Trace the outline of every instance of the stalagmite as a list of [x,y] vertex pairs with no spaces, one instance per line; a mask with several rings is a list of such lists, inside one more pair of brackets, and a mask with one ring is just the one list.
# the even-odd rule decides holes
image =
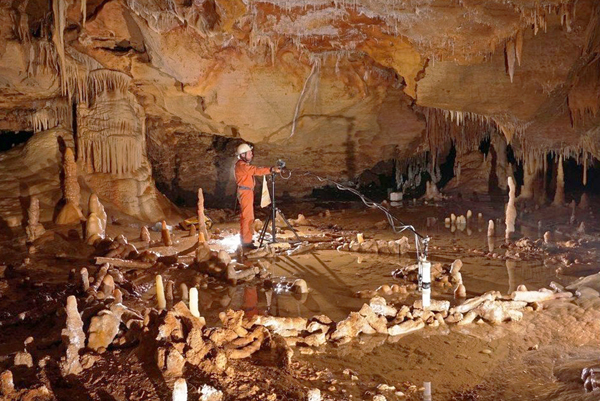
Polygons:
[[157,309],[162,310],[166,309],[166,302],[164,289],[162,276],[161,275],[157,275],[155,280],[156,284]]
[[151,242],[150,232],[149,231],[147,227],[148,226],[142,226],[140,234],[140,240],[147,243]]
[[27,240],[29,242],[33,242],[45,233],[45,229],[39,221],[39,211],[40,213],[39,201],[37,197],[31,197],[30,204],[28,211],[28,224],[26,228]]
[[204,235],[204,240],[209,240],[210,238],[206,225],[206,221],[204,209],[204,199],[203,192],[202,188],[198,188],[198,193],[197,212],[198,216],[199,232]]
[[543,236],[544,243],[547,244],[551,243],[551,233],[548,231],[546,231]]
[[64,174],[63,191],[63,197],[66,202],[56,219],[56,223],[61,225],[74,224],[78,223],[83,220],[85,220],[80,206],[80,188],[77,179],[77,167],[72,149],[70,148],[66,148],[64,156],[63,169]]
[[14,384],[13,375],[11,371],[7,369],[3,371],[0,375],[0,393],[1,395],[10,396],[15,390]]
[[463,283],[461,283],[457,285],[454,291],[454,298],[457,299],[462,298],[466,298],[466,289]]
[[113,296],[115,300],[116,303],[123,303],[123,295],[120,289],[119,290],[118,288],[113,291]]
[[167,225],[166,221],[162,221],[161,235],[162,241],[165,246],[172,246],[173,244],[168,226]]
[[556,185],[555,196],[552,205],[555,206],[563,206],[565,202],[564,187],[564,179],[563,162],[562,157],[559,156],[558,161],[556,181]]
[[83,369],[80,362],[79,352],[85,345],[85,334],[83,330],[83,322],[77,308],[77,299],[72,295],[67,298],[66,311],[67,316],[66,321],[66,326],[61,333],[64,346],[66,347],[66,354],[60,364],[61,369],[63,376],[79,374]]
[[89,214],[86,224],[86,242],[91,245],[98,239],[102,239],[104,236],[102,228],[102,222],[94,212]]
[[109,274],[107,274],[104,278],[102,282],[101,291],[104,293],[105,297],[113,296],[114,289],[115,287],[114,278]]
[[83,267],[80,271],[81,281],[82,289],[84,292],[88,291],[88,290],[90,286],[89,280],[89,276],[87,268]]
[[580,200],[578,207],[581,209],[588,209],[589,207],[589,201],[587,193],[584,192],[581,197]]
[[200,315],[198,305],[198,289],[192,286],[189,290],[189,309],[192,315],[198,318],[200,317]]
[[165,297],[166,295],[166,300],[172,302],[174,299],[173,291],[174,289],[174,283],[172,280],[168,280],[167,283],[166,288],[166,292]]
[[518,199],[532,199],[534,196],[534,186],[535,180],[538,176],[540,170],[542,166],[541,165],[539,158],[534,155],[525,155],[523,163],[523,185],[521,188],[521,192]]
[[100,231],[99,235],[104,238],[106,230],[107,224],[107,215],[105,211],[104,207],[100,202],[98,196],[95,194],[91,194],[88,203],[88,209],[90,213],[94,213],[99,220],[100,224],[99,225]]
[[487,236],[489,237],[493,237],[495,233],[495,230],[494,221],[490,219],[488,222]]
[[506,212],[505,225],[506,223],[505,239],[508,240],[511,234],[515,232],[515,224],[517,213],[515,206],[515,193],[516,191],[514,182],[513,177],[508,177],[507,181],[509,188],[509,199],[506,208]]
[[184,378],[180,378],[175,381],[172,396],[172,401],[187,401],[188,399],[187,383],[185,379]]
[[181,299],[183,301],[188,301],[188,288],[186,284],[185,283],[181,283],[180,285]]

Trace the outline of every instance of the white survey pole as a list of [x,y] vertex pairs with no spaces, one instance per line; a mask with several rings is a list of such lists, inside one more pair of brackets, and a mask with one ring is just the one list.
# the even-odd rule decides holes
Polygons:
[[427,260],[424,256],[419,262],[421,272],[422,286],[422,304],[424,309],[430,308],[431,288],[431,262],[427,261]]
[[426,401],[432,401],[432,395],[431,382],[424,382],[424,389],[423,400]]

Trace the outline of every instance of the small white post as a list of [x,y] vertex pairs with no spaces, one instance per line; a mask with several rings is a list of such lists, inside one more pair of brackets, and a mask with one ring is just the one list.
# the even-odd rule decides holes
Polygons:
[[426,401],[432,401],[432,395],[431,382],[424,382],[424,387],[423,400]]
[[422,300],[423,308],[426,309],[430,307],[431,287],[431,273],[430,275],[431,267],[431,263],[426,258],[422,258],[419,262],[421,266],[422,278]]

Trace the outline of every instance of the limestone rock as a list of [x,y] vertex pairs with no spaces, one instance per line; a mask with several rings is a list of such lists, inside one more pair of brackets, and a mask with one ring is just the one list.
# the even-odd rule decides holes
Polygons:
[[100,311],[96,316],[92,317],[88,333],[88,347],[100,353],[104,352],[118,334],[121,317],[125,310],[124,306],[120,304],[115,304],[109,309]]
[[406,334],[411,332],[419,330],[425,327],[424,321],[419,319],[417,320],[409,320],[405,322],[392,326],[388,328],[388,334],[391,336]]

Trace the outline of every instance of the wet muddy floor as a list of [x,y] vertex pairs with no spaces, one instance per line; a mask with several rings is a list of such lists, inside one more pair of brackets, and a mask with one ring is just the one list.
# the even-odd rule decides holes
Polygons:
[[[575,302],[567,307],[550,303],[540,312],[526,313],[522,321],[498,325],[482,324],[428,328],[403,336],[363,335],[348,344],[296,350],[294,359],[320,373],[302,383],[308,388],[320,388],[325,399],[372,399],[378,393],[390,400],[418,399],[443,400],[594,400],[600,397],[597,393],[585,393],[580,377],[581,369],[600,362],[600,307],[598,303],[579,304]],[[345,209],[331,211],[331,216],[323,216],[323,208],[312,206],[306,214],[312,225],[297,228],[301,234],[338,233],[363,233],[365,238],[394,240],[407,235],[412,245],[409,252],[401,256],[327,250],[262,258],[273,288],[259,280],[234,286],[205,277],[184,266],[173,266],[159,271],[155,268],[136,272],[133,280],[139,295],[123,301],[139,311],[155,304],[154,275],[158,273],[175,283],[175,301],[180,284],[199,285],[200,312],[209,325],[219,324],[218,313],[228,309],[243,310],[246,315],[303,316],[325,315],[338,322],[369,301],[356,296],[359,291],[372,290],[399,282],[392,274],[395,270],[417,263],[413,236],[408,232],[396,234],[389,228],[381,228],[382,213],[363,209],[360,204],[347,204]],[[501,204],[449,203],[440,206],[418,204],[391,209],[396,217],[413,225],[422,234],[431,237],[429,257],[432,263],[450,264],[458,258],[463,262],[462,274],[468,299],[494,289],[508,295],[521,285],[533,290],[549,287],[551,282],[566,286],[579,277],[600,271],[598,223],[588,211],[577,211],[577,220],[586,222],[587,241],[562,252],[523,252],[513,257],[505,244]],[[45,297],[56,299],[52,291],[67,293],[69,272],[89,265],[93,248],[80,243],[75,229],[51,228],[51,238],[38,245],[36,253],[28,254],[23,240],[7,238],[2,241],[3,263],[17,265],[28,281],[45,283],[36,291],[29,285],[25,295],[18,289],[4,288],[0,300],[3,320],[8,320],[20,311],[43,306]],[[555,242],[575,239],[576,224],[569,224],[571,209],[561,208],[531,212],[522,217],[512,240],[526,236],[533,241],[540,240],[546,231],[551,231]],[[0,362],[8,366],[11,354],[19,350],[27,337],[32,336],[47,348],[56,347],[56,337],[44,339],[45,325],[23,326],[16,325],[0,331]],[[211,248],[233,251],[237,247],[236,222],[215,224],[220,234],[210,242]],[[153,250],[163,255],[173,254],[193,247],[197,240],[175,229],[175,244],[171,247],[156,246]],[[109,225],[107,235],[125,234],[138,247],[139,224]],[[443,220],[451,214],[465,214],[471,209],[474,215],[463,229],[448,227]],[[296,279],[304,279],[310,290],[307,294],[293,294],[285,285]],[[433,287],[433,298],[449,300],[456,305],[451,288]],[[420,297],[419,292],[409,291],[398,302],[409,304]],[[489,219],[496,221],[495,235],[491,240],[486,236]],[[303,205],[297,205],[285,212],[290,217],[303,210]],[[289,231],[279,235],[282,241],[292,237]],[[150,232],[154,240],[160,238],[160,232]]]

